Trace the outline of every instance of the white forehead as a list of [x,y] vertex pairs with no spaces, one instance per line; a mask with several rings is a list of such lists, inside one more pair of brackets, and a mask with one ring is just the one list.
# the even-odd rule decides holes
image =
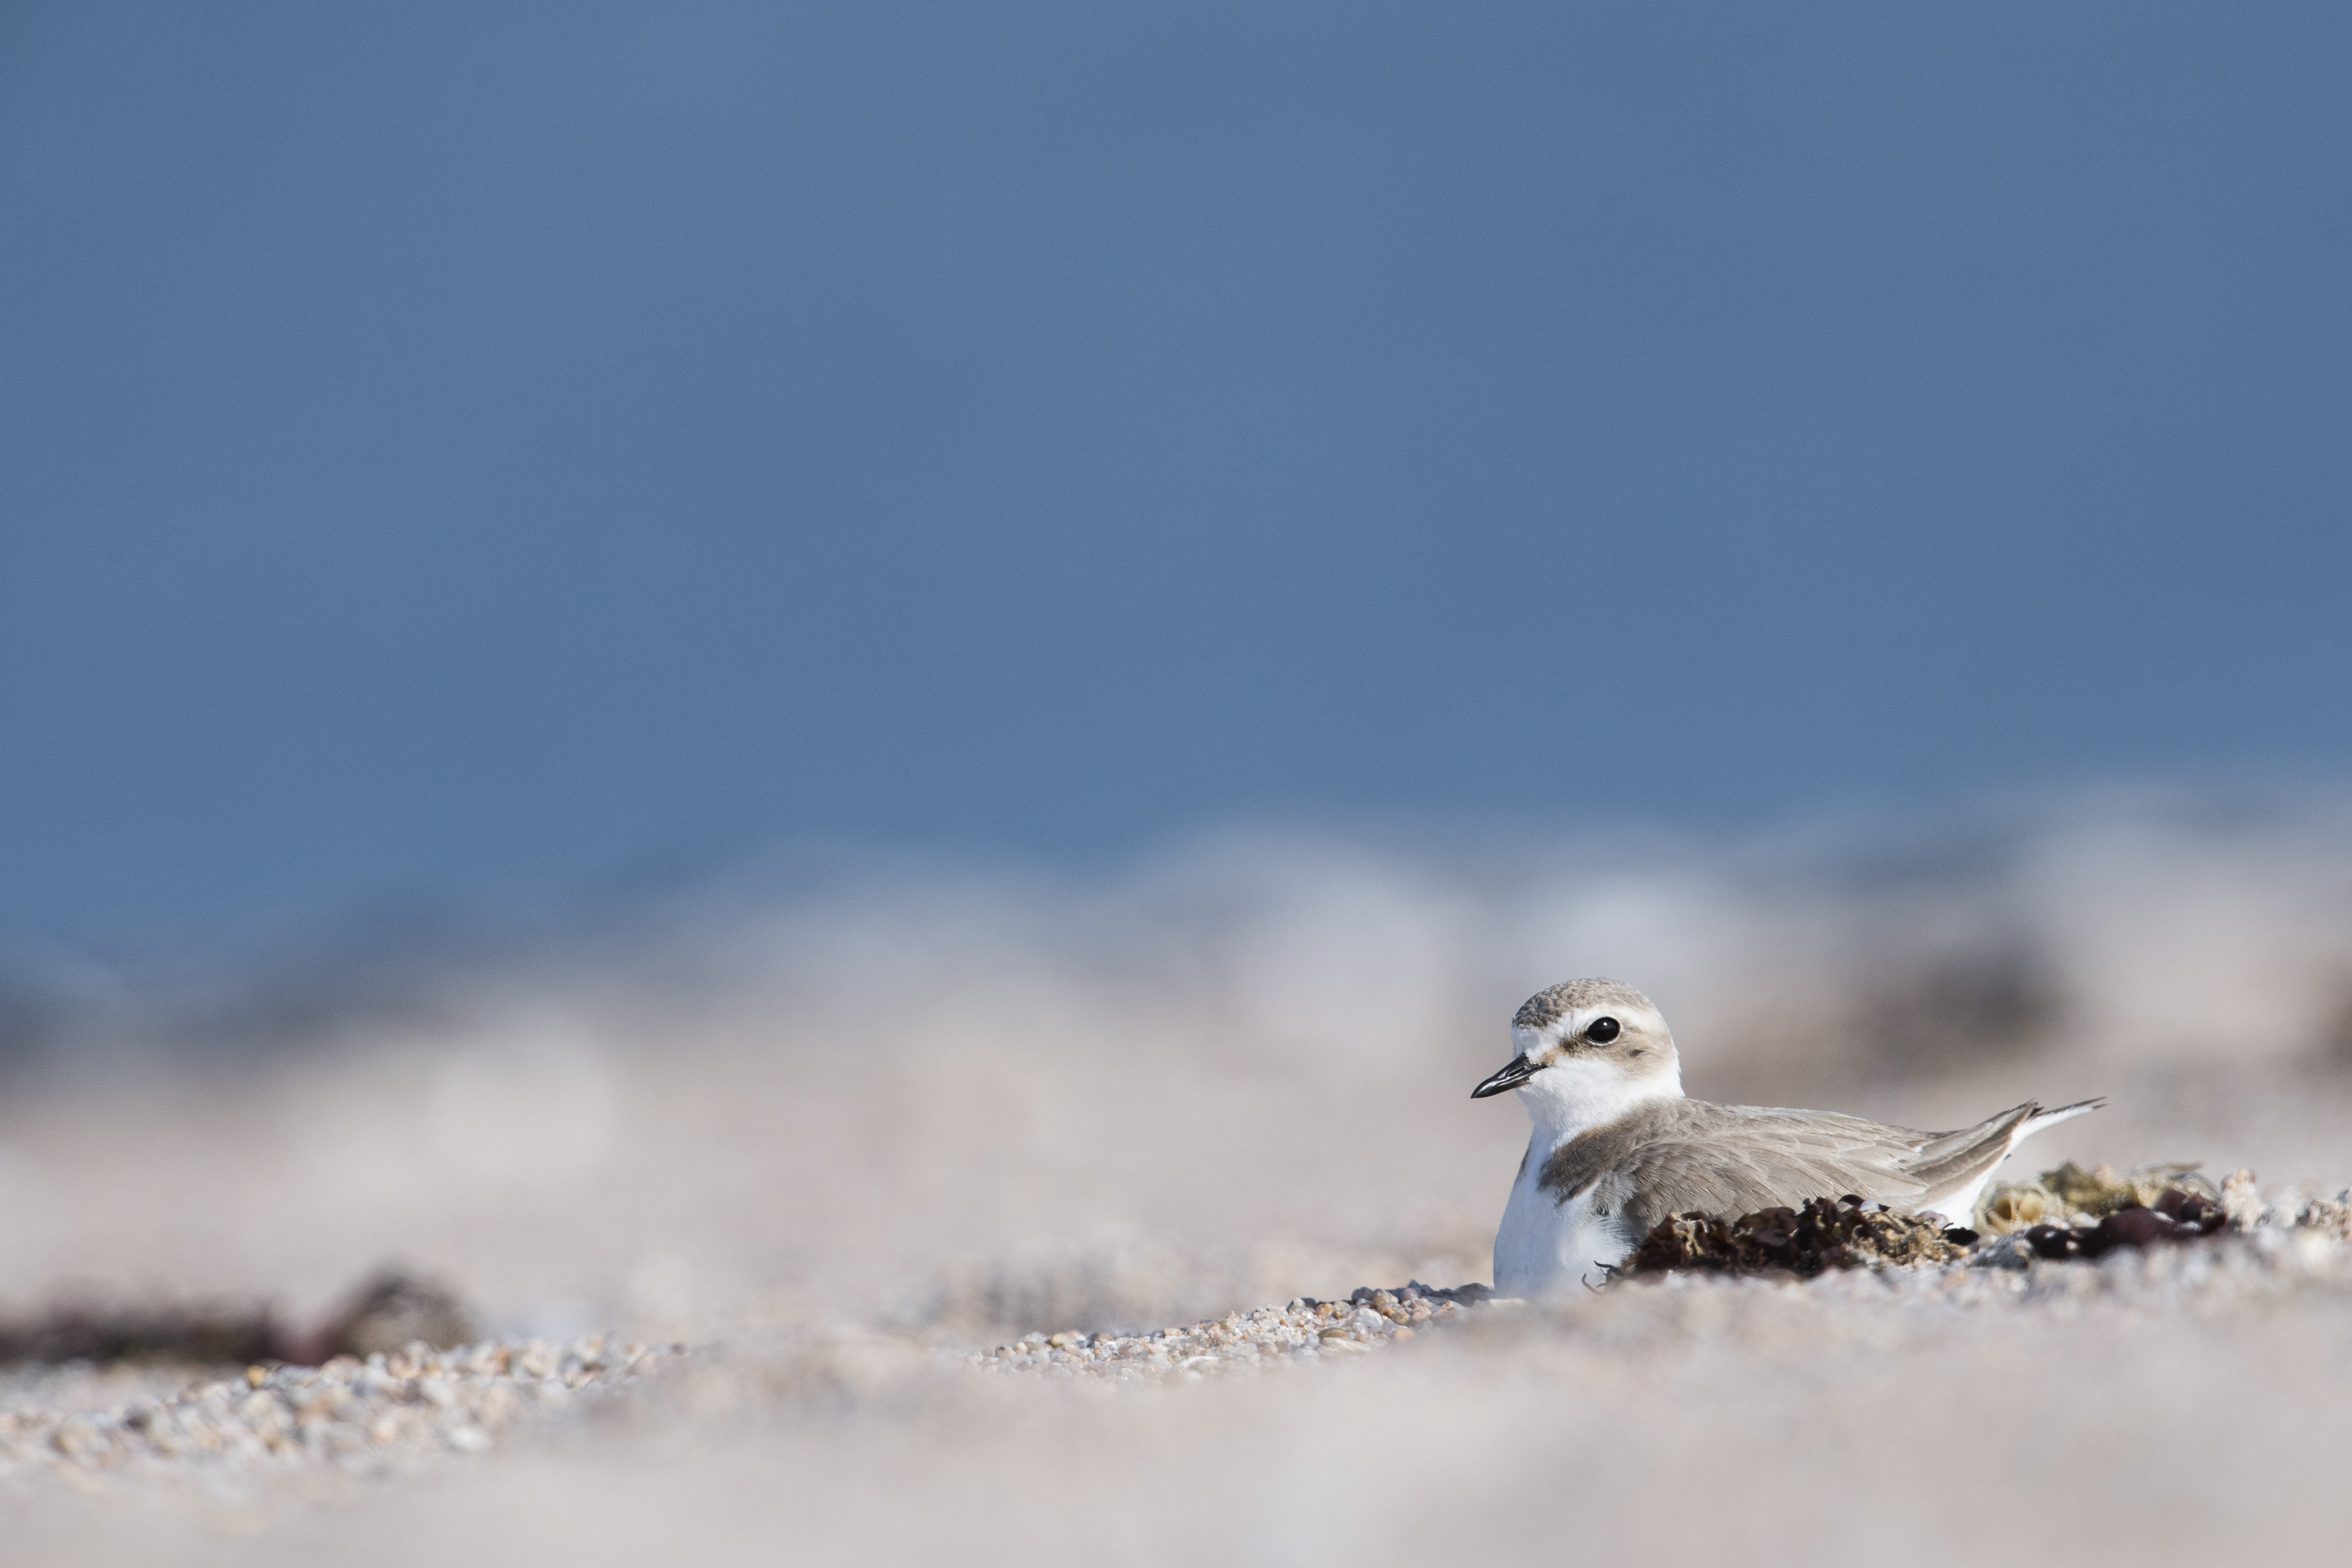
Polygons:
[[1535,1027],[1514,1025],[1513,1038],[1523,1051],[1580,1035],[1594,1021],[1604,1016],[1615,1018],[1624,1029],[1671,1037],[1662,1015],[1651,1004],[1615,1000],[1596,1002],[1561,1013],[1547,1024]]

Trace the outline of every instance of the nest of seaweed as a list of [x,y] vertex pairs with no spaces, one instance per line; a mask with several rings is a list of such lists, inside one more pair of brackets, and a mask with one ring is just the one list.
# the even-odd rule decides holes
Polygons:
[[2087,1173],[2070,1163],[2042,1173],[2037,1182],[1994,1188],[1978,1210],[1978,1224],[1997,1238],[1995,1247],[1979,1250],[1980,1233],[1866,1202],[1857,1194],[1809,1200],[1801,1207],[1774,1207],[1732,1218],[1690,1211],[1655,1226],[1615,1272],[1631,1275],[1684,1270],[1737,1273],[1787,1272],[1809,1278],[1829,1269],[1959,1263],[1976,1255],[1987,1261],[2023,1261],[2022,1253],[2044,1259],[2095,1259],[2116,1250],[2195,1240],[2219,1233],[2230,1223],[2233,1194],[2243,1209],[2252,1189],[2251,1176],[2234,1177],[2221,1189],[2181,1163],[2143,1166],[2119,1178],[2105,1166]]
[[1798,1208],[1774,1207],[1730,1219],[1695,1211],[1671,1217],[1654,1227],[1620,1267],[1619,1272],[1631,1275],[1691,1269],[1732,1273],[1790,1272],[1807,1278],[1832,1268],[1961,1261],[1978,1238],[1975,1231],[1951,1227],[1849,1194],[1838,1199],[1814,1198]]

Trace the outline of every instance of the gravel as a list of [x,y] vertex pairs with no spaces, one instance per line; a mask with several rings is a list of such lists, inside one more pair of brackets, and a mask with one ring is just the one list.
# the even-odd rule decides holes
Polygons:
[[323,1463],[362,1471],[385,1469],[436,1453],[481,1453],[516,1425],[565,1412],[621,1389],[684,1352],[677,1346],[624,1344],[592,1337],[560,1344],[540,1341],[437,1350],[420,1344],[364,1358],[339,1356],[318,1367],[252,1365],[236,1376],[206,1378],[166,1397],[142,1399],[100,1410],[23,1409],[0,1414],[0,1476],[62,1468],[86,1472],[187,1468],[268,1469]]
[[1196,1384],[1212,1375],[1256,1373],[1365,1354],[1376,1347],[1411,1341],[1420,1331],[1462,1321],[1492,1293],[1481,1284],[1440,1289],[1413,1281],[1397,1289],[1360,1288],[1346,1301],[1322,1301],[1301,1297],[1282,1307],[1268,1307],[1148,1333],[1127,1335],[1081,1332],[1034,1333],[968,1359],[985,1373],[1035,1373],[1050,1377],[1085,1377],[1124,1383],[1171,1380]]
[[[592,1336],[435,1349],[423,1344],[310,1366],[262,1365],[95,1409],[64,1404],[0,1412],[0,1479],[42,1473],[282,1472],[326,1467],[362,1476],[400,1473],[424,1463],[483,1453],[519,1431],[551,1426],[690,1359],[686,1346]],[[2069,1311],[2094,1302],[2211,1317],[2308,1285],[2352,1283],[2352,1194],[2319,1200],[2294,1192],[2262,1194],[2243,1176],[2232,1180],[2232,1227],[2212,1237],[2117,1250],[2095,1262],[2052,1259],[2020,1235],[1990,1238],[1961,1261],[1835,1268],[1810,1280],[1683,1273],[1632,1278],[1601,1293],[1625,1309],[1696,1291],[1799,1290],[1829,1301],[1872,1303],[1900,1317],[1927,1308]],[[1394,1288],[1361,1287],[1342,1301],[1306,1298],[1145,1332],[1034,1331],[992,1349],[943,1359],[937,1346],[867,1332],[860,1341],[867,1361],[885,1341],[918,1376],[965,1375],[1111,1384],[1195,1384],[1217,1378],[1255,1378],[1355,1362],[1432,1336],[1484,1329],[1522,1335],[1576,1331],[1591,1302],[1536,1305],[1496,1298],[1482,1284],[1443,1289],[1413,1281]],[[697,1352],[706,1392],[714,1378],[782,1388],[777,1358],[753,1336]],[[74,1364],[14,1379],[17,1394],[59,1395],[164,1376],[164,1369]],[[838,1392],[845,1352],[834,1349],[817,1385]],[[811,1387],[803,1339],[795,1388]]]

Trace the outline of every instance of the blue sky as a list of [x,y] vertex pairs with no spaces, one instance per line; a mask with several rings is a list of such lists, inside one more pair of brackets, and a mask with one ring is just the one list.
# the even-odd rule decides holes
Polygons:
[[1746,822],[2111,779],[2343,777],[2352,574],[2352,13],[2326,5],[1686,6],[467,5],[127,6],[81,0],[0,15],[0,942],[112,948],[287,930],[389,903],[546,896],[775,842],[836,840],[1060,859],[1120,855],[1231,819]]

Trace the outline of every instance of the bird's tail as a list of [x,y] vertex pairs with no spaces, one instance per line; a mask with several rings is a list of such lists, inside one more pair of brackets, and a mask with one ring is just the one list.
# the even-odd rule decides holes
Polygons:
[[2021,1123],[2011,1142],[2012,1148],[2026,1137],[2049,1127],[2099,1109],[2105,1103],[2104,1097],[2095,1097],[2049,1110],[2037,1110]]

